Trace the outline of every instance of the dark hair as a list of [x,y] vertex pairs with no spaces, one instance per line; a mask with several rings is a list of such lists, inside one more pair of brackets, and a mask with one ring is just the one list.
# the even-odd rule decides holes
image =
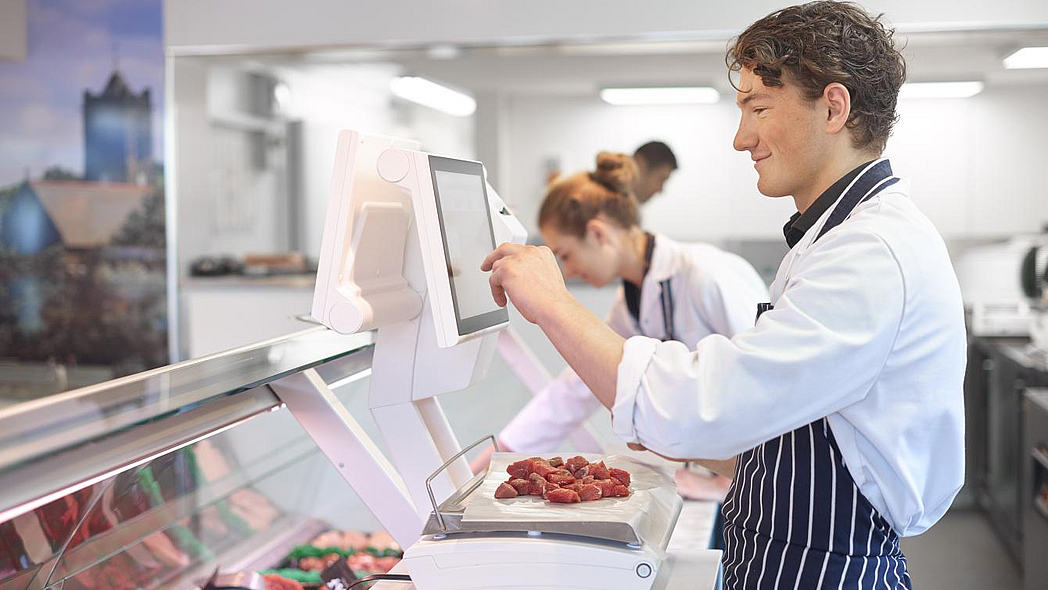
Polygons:
[[677,170],[678,166],[676,158],[669,146],[665,143],[660,141],[650,141],[637,148],[634,153],[634,158],[641,158],[651,168],[656,168],[667,165],[673,170]]
[[743,68],[750,69],[769,87],[783,87],[784,79],[797,84],[810,101],[819,98],[828,84],[840,83],[850,92],[851,112],[846,124],[853,134],[853,144],[856,148],[883,151],[894,124],[898,119],[896,107],[899,90],[906,77],[905,60],[893,41],[894,29],[886,28],[881,21],[883,13],[873,18],[860,6],[851,2],[815,1],[778,10],[755,22],[730,43],[726,58],[730,72],[737,72]]
[[625,229],[639,224],[638,204],[631,188],[637,175],[637,168],[632,158],[625,154],[601,152],[596,157],[596,169],[592,172],[581,172],[556,182],[549,188],[540,208],[538,223],[540,228],[551,225],[563,232],[581,238],[586,235],[586,226],[589,221],[601,215]]

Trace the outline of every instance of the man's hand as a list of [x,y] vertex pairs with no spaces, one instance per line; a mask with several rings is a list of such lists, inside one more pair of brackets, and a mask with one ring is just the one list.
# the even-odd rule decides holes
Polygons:
[[486,257],[481,266],[482,271],[492,271],[489,280],[493,297],[497,304],[504,307],[508,301],[512,302],[525,319],[533,323],[539,323],[539,314],[555,305],[572,299],[565,286],[562,274],[550,249],[546,247],[528,246],[510,243],[504,243]]
[[621,361],[625,339],[572,297],[567,290],[553,254],[549,248],[505,243],[486,257],[481,266],[482,271],[491,271],[489,281],[494,301],[503,307],[510,300],[526,320],[539,325],[556,349],[605,407],[611,409],[614,404],[618,366]]

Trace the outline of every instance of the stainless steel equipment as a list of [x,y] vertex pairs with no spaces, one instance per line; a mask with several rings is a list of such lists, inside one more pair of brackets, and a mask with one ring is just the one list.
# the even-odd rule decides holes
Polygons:
[[1025,449],[1028,453],[1023,457],[1024,473],[1022,489],[1023,507],[1024,582],[1025,590],[1043,589],[1048,582],[1048,562],[1045,558],[1048,553],[1048,388],[1027,390],[1024,401],[1024,413]]
[[1030,330],[1031,344],[1038,352],[1048,355],[1048,243],[1030,246],[1022,260],[1020,272],[1021,285],[1024,295],[1029,299],[1031,307],[1031,317]]
[[[1045,272],[1044,263],[1048,255],[1048,233],[1038,235],[1018,236],[1007,241],[969,248],[956,258],[955,264],[965,306],[969,314],[969,329],[972,336],[999,337],[1028,337],[1035,310],[1042,304],[1040,293],[1033,290],[1040,285]],[[1038,269],[1039,279],[1034,277],[1034,268]]]

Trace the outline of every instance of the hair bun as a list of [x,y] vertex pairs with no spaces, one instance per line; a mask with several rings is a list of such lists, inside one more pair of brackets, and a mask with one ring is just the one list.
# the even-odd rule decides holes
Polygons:
[[592,174],[592,178],[612,191],[632,196],[633,191],[632,187],[638,173],[636,165],[631,157],[625,154],[602,151],[597,156],[596,160],[597,168]]

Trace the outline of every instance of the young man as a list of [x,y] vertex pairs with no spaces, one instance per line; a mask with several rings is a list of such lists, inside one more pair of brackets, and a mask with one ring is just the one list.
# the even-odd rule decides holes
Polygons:
[[660,141],[650,141],[637,148],[634,153],[633,157],[638,169],[638,176],[633,185],[634,193],[638,201],[643,205],[663,190],[664,184],[678,167],[676,157],[668,145]]
[[636,337],[624,340],[568,296],[550,251],[504,244],[485,260],[496,302],[511,299],[525,317],[539,325],[597,398],[613,412],[614,431],[630,443],[666,456],[714,458],[704,464],[735,475],[725,506],[725,588],[911,588],[898,536],[920,533],[936,522],[948,508],[963,482],[964,449],[962,384],[965,365],[965,333],[959,288],[942,238],[908,197],[908,185],[893,176],[888,161],[880,157],[894,122],[897,93],[905,77],[904,61],[882,23],[851,3],[816,2],[784,9],[754,23],[736,39],[727,56],[732,70],[739,71],[737,101],[742,112],[734,148],[750,153],[758,173],[758,189],[767,196],[792,196],[799,211],[784,228],[790,248],[754,328],[730,339],[715,334],[701,340],[692,353],[683,344]]

